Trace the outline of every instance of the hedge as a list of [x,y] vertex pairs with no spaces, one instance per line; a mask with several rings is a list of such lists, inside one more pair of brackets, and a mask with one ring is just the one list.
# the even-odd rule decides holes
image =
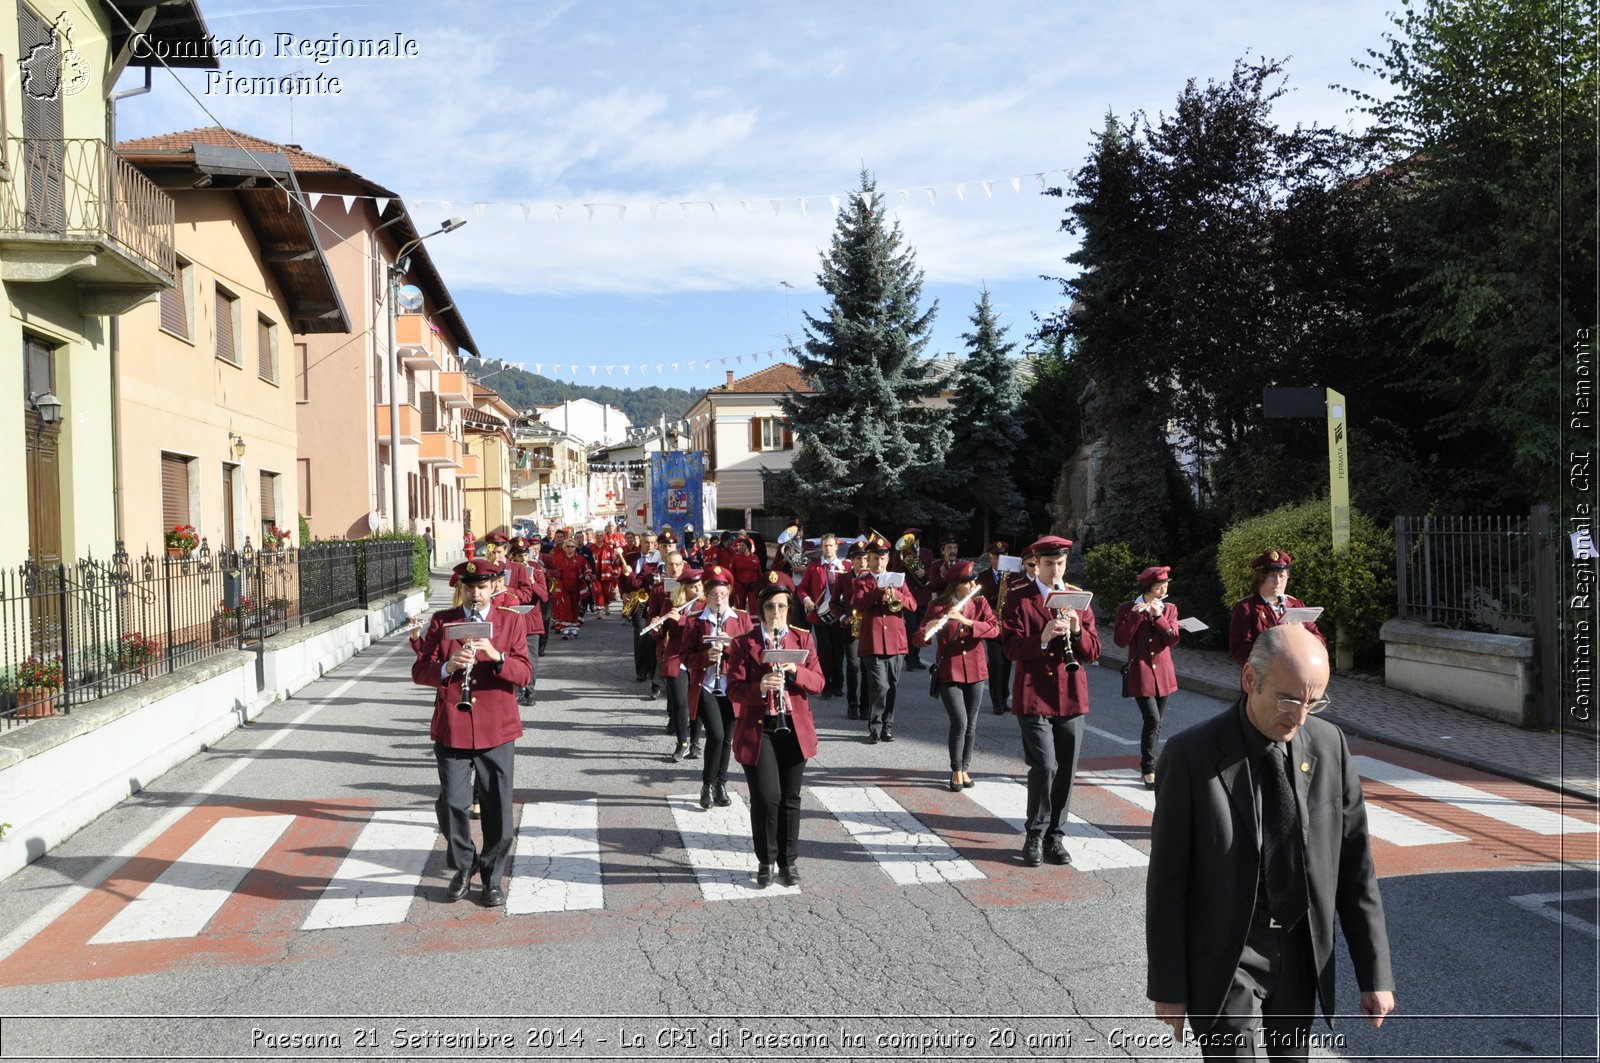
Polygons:
[[1113,615],[1118,604],[1131,600],[1141,592],[1136,577],[1145,569],[1159,562],[1146,554],[1135,555],[1128,543],[1118,541],[1099,543],[1085,552],[1084,559],[1084,580],[1086,588],[1094,593],[1096,605],[1107,615]]

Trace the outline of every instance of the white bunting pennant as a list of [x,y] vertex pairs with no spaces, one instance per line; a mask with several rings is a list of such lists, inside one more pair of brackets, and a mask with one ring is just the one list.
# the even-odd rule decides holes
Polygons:
[[1046,188],[1045,173],[1039,173],[1034,175],[1037,179],[1041,191]]
[[380,217],[385,212],[390,201],[389,197],[375,197],[374,202],[377,212]]
[[340,195],[347,215],[351,213],[354,206],[355,196],[351,195]]
[[837,195],[829,195],[829,200],[833,210],[836,214],[839,211],[841,202],[841,197]]
[[1020,184],[1021,178],[1014,176],[1009,179],[1014,192],[1020,192]]
[[900,189],[898,193],[900,200],[901,206],[905,206],[908,204],[910,195],[908,190]]
[[311,211],[315,211],[320,202],[323,197],[321,192],[308,193],[308,200]]
[[935,187],[930,186],[926,190],[931,204],[936,205],[937,192]]
[[654,220],[657,216],[658,204],[652,203],[649,207],[649,215]]
[[982,185],[988,198],[992,198],[993,181],[988,179],[982,180]]
[[684,217],[689,217],[689,204],[686,202],[680,202],[679,205],[681,213]]
[[578,370],[578,366],[574,364],[570,366],[571,375],[576,376]]
[[592,222],[594,215],[594,204],[583,204],[587,216],[587,220]]
[[720,216],[719,204],[713,201],[708,203],[711,211],[714,216]]
[[959,182],[955,187],[955,189],[958,199],[963,202],[965,201],[965,185]]
[[487,203],[483,202],[475,202],[474,207],[477,218],[482,219]]
[[554,217],[557,222],[561,221],[564,205],[556,204],[553,209]]
[[441,201],[442,208],[444,213],[447,217],[453,215],[453,201]]
[[872,204],[872,193],[864,190],[857,193],[863,206],[870,208]]
[[531,211],[531,206],[528,204],[519,204],[520,211],[523,219],[525,222],[529,220]]
[[739,204],[747,218],[750,216],[750,206],[748,201],[740,199]]
[[618,204],[616,207],[618,221],[620,221],[624,219],[626,212],[626,205],[622,204]]
[[808,199],[803,197],[799,199],[800,208],[802,215],[806,215],[808,212]]
[[597,366],[591,365],[590,368],[592,378],[597,374]]
[[781,200],[773,199],[769,201],[772,211],[775,216],[780,213],[781,205]]

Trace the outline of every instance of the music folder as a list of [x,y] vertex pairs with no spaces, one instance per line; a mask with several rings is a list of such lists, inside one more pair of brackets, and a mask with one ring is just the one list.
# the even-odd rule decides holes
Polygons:
[[1088,609],[1093,596],[1091,591],[1072,591],[1060,590],[1049,592],[1045,598],[1045,604],[1049,609],[1054,610],[1065,608],[1076,610]]
[[1292,607],[1286,608],[1281,623],[1310,623],[1316,621],[1323,612],[1323,607],[1305,606],[1303,607]]
[[903,586],[905,582],[905,574],[901,572],[886,572],[873,574],[879,588],[890,588]]
[[1020,573],[1024,571],[1024,564],[1020,556],[1010,555],[999,555],[995,570],[1000,573]]
[[491,622],[484,621],[480,622],[460,621],[444,624],[444,634],[446,638],[455,640],[464,641],[480,638],[491,638],[493,627]]
[[518,605],[506,607],[521,615],[526,615],[539,607],[531,604],[525,605]]
[[780,665],[793,664],[797,666],[804,664],[810,652],[804,649],[784,649],[780,648],[763,650],[761,659],[762,663],[769,666],[776,664]]
[[1208,630],[1209,626],[1202,621],[1195,617],[1187,617],[1179,619],[1177,626],[1180,630],[1191,633]]

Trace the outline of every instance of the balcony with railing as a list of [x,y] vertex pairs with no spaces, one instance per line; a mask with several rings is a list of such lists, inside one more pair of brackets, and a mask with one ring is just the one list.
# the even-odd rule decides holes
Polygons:
[[437,390],[439,398],[447,406],[453,408],[465,408],[473,405],[472,386],[465,373],[459,372],[443,372],[438,376]]
[[[404,403],[398,405],[400,444],[416,444],[421,441],[423,434],[421,430],[421,411],[415,406]],[[388,404],[379,404],[374,406],[374,426],[376,438],[381,444],[391,444],[391,427],[390,408]]]
[[456,477],[458,481],[476,478],[481,475],[480,459],[478,455],[463,452],[460,467],[457,471]]
[[402,364],[415,371],[442,372],[447,362],[447,355],[443,341],[431,327],[425,316],[419,313],[400,313],[395,316],[396,347]]
[[69,276],[80,288],[80,311],[85,314],[120,314],[174,283],[174,200],[101,140],[84,138],[59,140],[6,137],[6,159],[12,167],[12,180],[0,183],[0,279],[12,282],[50,282]]
[[460,469],[462,462],[462,444],[444,431],[424,431],[421,436],[421,444],[418,454],[418,462],[425,465],[438,465],[444,468]]

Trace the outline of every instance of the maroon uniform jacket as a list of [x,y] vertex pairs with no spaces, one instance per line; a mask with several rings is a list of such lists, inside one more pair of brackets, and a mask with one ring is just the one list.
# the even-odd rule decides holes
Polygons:
[[961,563],[959,559],[953,562],[946,562],[941,558],[932,562],[928,567],[928,589],[931,598],[943,593],[949,586],[948,570],[955,565]]
[[[1234,604],[1230,618],[1229,647],[1230,656],[1242,667],[1247,661],[1257,635],[1268,628],[1277,626],[1280,622],[1274,608],[1258,592]],[[1287,594],[1284,599],[1285,608],[1303,607],[1306,603]],[[1326,639],[1318,629],[1315,623],[1304,624],[1305,628],[1325,643]],[[1243,678],[1241,673],[1241,690],[1243,690]]]
[[[696,719],[700,700],[704,693],[703,687],[704,679],[711,666],[708,647],[704,640],[713,627],[705,612],[698,613],[683,629],[680,655],[689,672],[689,687],[688,696],[690,719]],[[749,614],[730,605],[727,618],[722,625],[722,634],[736,637],[749,631],[752,626]],[[727,651],[724,652],[724,669],[727,662]]]
[[819,557],[809,561],[802,575],[798,589],[803,604],[809,606],[806,617],[811,618],[811,611],[821,604],[825,593],[829,593],[828,608],[836,624],[848,620],[850,608],[849,597],[851,586],[848,561],[835,557],[836,570],[829,570]]
[[[987,651],[984,641],[999,636],[1000,627],[992,609],[981,593],[961,608],[961,614],[975,621],[971,629],[953,620],[945,624],[936,636],[938,677],[942,683],[973,683],[988,679]],[[935,622],[949,611],[946,604],[935,602],[929,609],[926,620],[917,633],[918,644],[927,644],[927,633]]]
[[1158,619],[1134,610],[1134,602],[1124,602],[1117,607],[1114,630],[1115,645],[1128,648],[1127,697],[1165,697],[1178,689],[1170,648],[1178,644],[1180,635],[1176,605],[1165,603]]
[[[677,677],[683,664],[683,654],[688,645],[685,632],[694,622],[694,615],[705,605],[703,597],[676,608],[683,610],[683,622],[675,622],[669,619],[656,628],[652,635],[657,641],[657,658],[660,663],[660,675],[667,678]],[[648,619],[653,620],[672,611],[670,597],[663,588],[657,588],[647,603]]]
[[[891,611],[874,577],[868,572],[854,579],[850,599],[851,607],[861,613],[863,618],[857,648],[861,655],[891,656],[905,654],[908,650],[904,621],[900,612]],[[904,610],[915,609],[915,599],[908,582],[889,591],[900,600]]]
[[515,597],[517,604],[526,605],[535,603],[534,583],[526,565],[522,563],[506,561],[506,582],[508,591]]
[[[768,712],[768,698],[760,689],[761,676],[771,670],[760,662],[765,647],[761,628],[755,625],[751,630],[737,637],[729,647],[725,659],[729,695],[736,717],[732,746],[733,757],[741,764],[754,765],[759,759],[763,722]],[[803,756],[808,760],[817,753],[817,737],[807,695],[821,693],[825,682],[810,634],[790,626],[779,644],[780,648],[809,650],[807,660],[793,675],[786,675],[785,691],[788,695],[791,724]]]
[[650,589],[656,584],[656,575],[662,571],[661,563],[641,561],[642,554],[636,552],[625,559],[625,564],[620,580],[621,589],[626,592]]
[[[920,582],[908,572],[905,586],[910,590],[915,608],[922,608],[932,599],[933,593],[925,582]],[[927,547],[922,547],[919,554],[922,564],[924,581],[932,577],[936,559],[934,554]],[[888,561],[888,571],[906,572],[900,551],[891,549]]]
[[435,689],[435,704],[430,730],[432,740],[448,748],[486,750],[515,740],[523,730],[517,699],[518,688],[528,683],[532,673],[527,651],[525,630],[521,615],[491,604],[485,618],[494,626],[490,641],[505,659],[497,665],[480,655],[472,667],[471,710],[458,709],[463,673],[451,673],[447,681],[441,678],[445,664],[462,643],[445,637],[444,625],[465,619],[467,610],[458,606],[434,615],[418,647],[412,674],[414,683]]
[[1042,649],[1041,634],[1054,615],[1046,606],[1037,581],[1030,581],[1009,589],[1001,627],[1004,654],[1014,663],[1011,705],[1014,715],[1078,716],[1088,713],[1088,688],[1086,668],[1099,658],[1100,642],[1093,613],[1088,609],[1075,611],[1083,627],[1072,643],[1079,668],[1073,672],[1062,666],[1067,636],[1058,636]]

